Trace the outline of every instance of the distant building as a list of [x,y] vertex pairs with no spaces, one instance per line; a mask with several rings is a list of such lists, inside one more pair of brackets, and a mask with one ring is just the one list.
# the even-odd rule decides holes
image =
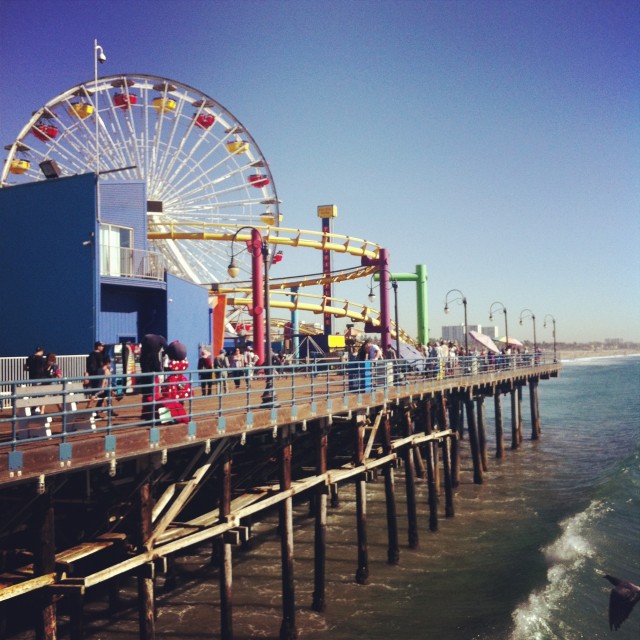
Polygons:
[[609,338],[604,340],[604,346],[608,348],[612,348],[612,347],[616,348],[620,347],[623,342],[624,342],[623,339],[619,338]]
[[[464,343],[464,324],[458,325],[441,326],[441,337],[446,341],[457,342],[461,344]],[[467,328],[470,331],[475,331],[488,336],[493,339],[498,338],[498,331],[497,327],[493,326],[473,325],[469,324]]]

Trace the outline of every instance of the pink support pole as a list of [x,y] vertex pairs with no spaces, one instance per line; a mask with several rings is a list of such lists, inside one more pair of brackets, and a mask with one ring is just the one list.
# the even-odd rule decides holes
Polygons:
[[264,281],[262,247],[262,239],[260,233],[256,230],[252,228],[251,235],[251,241],[247,243],[252,259],[252,299],[253,303],[251,311],[251,315],[253,320],[253,345],[254,351],[259,359],[258,364],[263,364],[265,359],[265,338],[264,315]]

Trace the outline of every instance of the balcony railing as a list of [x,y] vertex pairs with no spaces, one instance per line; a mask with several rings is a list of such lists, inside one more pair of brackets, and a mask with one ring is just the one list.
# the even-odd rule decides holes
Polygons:
[[100,250],[100,275],[125,278],[133,278],[160,281],[164,280],[165,268],[165,263],[163,258],[160,254],[143,250],[101,245]]

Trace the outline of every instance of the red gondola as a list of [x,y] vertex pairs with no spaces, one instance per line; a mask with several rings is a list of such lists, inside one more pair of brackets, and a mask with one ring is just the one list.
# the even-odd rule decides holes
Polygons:
[[137,102],[137,96],[134,94],[130,94],[118,93],[114,95],[114,102],[115,106],[124,110],[127,110],[131,105],[135,105]]
[[195,118],[195,126],[203,129],[207,129],[211,127],[215,122],[215,116],[208,114],[201,114]]
[[56,137],[58,133],[58,129],[56,126],[40,122],[32,128],[32,132],[35,137],[41,141],[45,142]]
[[257,188],[261,188],[266,186],[271,182],[268,176],[261,174],[254,174],[249,176],[248,180],[251,185]]

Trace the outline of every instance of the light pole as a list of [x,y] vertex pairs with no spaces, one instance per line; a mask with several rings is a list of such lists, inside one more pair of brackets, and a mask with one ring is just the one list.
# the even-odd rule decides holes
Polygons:
[[493,319],[493,310],[495,305],[500,305],[504,314],[505,328],[505,353],[509,346],[508,324],[507,317],[507,310],[503,303],[496,301],[491,304],[490,308],[489,319],[491,322]]
[[447,315],[449,311],[448,303],[449,299],[449,294],[454,293],[459,294],[459,297],[454,298],[450,301],[454,302],[457,301],[463,305],[464,309],[464,333],[465,355],[466,357],[468,354],[468,335],[467,312],[467,300],[464,294],[460,290],[456,289],[451,289],[453,290],[448,291],[445,297],[445,302],[444,311]]
[[96,176],[96,181],[100,171],[99,138],[99,103],[98,80],[98,61],[102,64],[107,60],[106,56],[102,47],[98,43],[96,38],[94,41],[94,97],[95,119],[96,154],[95,156]]
[[[537,352],[537,346],[536,329],[535,316],[534,312],[530,309],[526,308],[526,309],[522,310],[520,314],[519,323],[522,327],[523,322],[523,318],[528,318],[529,316],[532,320],[533,326],[534,350],[534,356]],[[529,315],[524,315],[526,313]]]
[[[262,399],[262,405],[274,406],[275,400],[275,393],[273,389],[273,379],[270,370],[272,363],[272,354],[270,334],[270,306],[269,283],[269,260],[270,252],[268,242],[264,240],[259,230],[250,226],[243,226],[234,233],[231,243],[231,259],[227,270],[230,278],[236,278],[240,271],[235,259],[234,244],[240,232],[246,229],[251,230],[251,239],[247,244],[247,249],[252,257],[252,284],[254,342],[258,357],[262,356],[263,364],[266,374],[266,384]],[[262,292],[264,303],[264,325],[260,322],[256,322],[263,310],[257,302]],[[260,257],[265,270],[261,269]],[[263,292],[259,291],[263,284]]]
[[398,283],[396,279],[393,279],[391,283],[394,293],[394,319],[396,327],[396,358],[400,359],[400,340],[398,318],[399,318],[398,309]]
[[553,315],[547,314],[544,318],[544,322],[543,327],[546,328],[547,324],[547,318],[551,318],[553,327],[552,331],[553,343],[554,363],[558,362],[557,361],[556,346],[556,320]]

